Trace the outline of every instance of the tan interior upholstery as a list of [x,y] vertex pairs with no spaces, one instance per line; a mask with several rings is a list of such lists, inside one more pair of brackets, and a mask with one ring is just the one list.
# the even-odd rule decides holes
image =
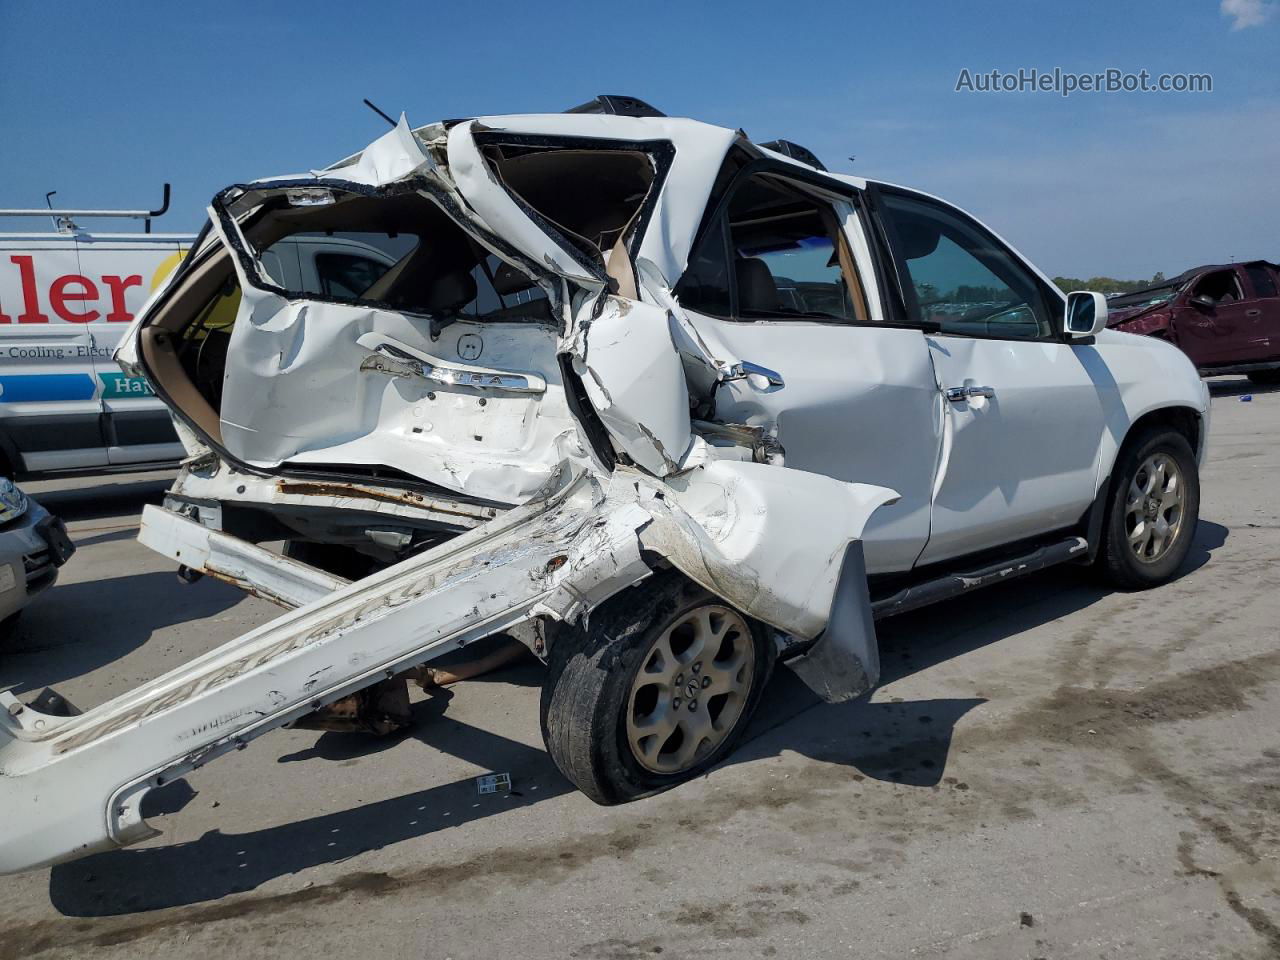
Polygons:
[[175,337],[167,331],[154,325],[148,325],[141,330],[140,341],[144,360],[148,369],[170,398],[189,419],[211,439],[218,443],[222,443],[219,415],[196,387],[183,367],[177,353]]
[[180,333],[194,317],[210,304],[227,283],[232,274],[231,259],[224,247],[193,268],[175,295],[159,309],[152,321],[140,331],[139,341],[143,360],[150,375],[189,420],[215,442],[221,443],[220,419],[218,413],[200,392],[182,364],[177,351]]

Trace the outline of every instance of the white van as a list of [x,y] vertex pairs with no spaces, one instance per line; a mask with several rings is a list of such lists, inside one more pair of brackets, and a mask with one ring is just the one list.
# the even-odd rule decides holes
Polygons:
[[[162,465],[183,457],[167,407],[157,398],[145,378],[125,375],[111,358],[121,336],[146,299],[177,266],[196,238],[190,234],[90,233],[66,222],[62,232],[0,233],[0,475],[13,477],[54,472]],[[279,261],[271,265],[290,286],[340,296],[356,296],[395,262],[392,256],[374,247],[337,237],[297,237],[279,245]]]
[[176,266],[195,238],[185,234],[99,233],[78,232],[0,233],[0,470],[9,476],[175,461],[183,456],[167,408],[158,400],[144,378],[125,376],[111,358],[120,337],[151,292]]

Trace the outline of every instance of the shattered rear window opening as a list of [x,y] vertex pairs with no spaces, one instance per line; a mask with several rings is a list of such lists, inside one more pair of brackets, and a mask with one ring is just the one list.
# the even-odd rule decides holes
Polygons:
[[291,299],[323,299],[450,319],[554,322],[545,291],[529,276],[493,254],[457,225],[436,202],[413,190],[377,197],[326,188],[253,190],[230,205],[233,213],[255,201],[256,207],[240,221],[241,230],[266,284],[280,289]]
[[670,144],[613,146],[535,138],[530,143],[514,139],[486,143],[482,151],[486,161],[506,188],[548,232],[557,233],[591,264],[609,264],[615,247],[624,246],[636,232],[647,202],[654,196],[654,187],[670,158]]

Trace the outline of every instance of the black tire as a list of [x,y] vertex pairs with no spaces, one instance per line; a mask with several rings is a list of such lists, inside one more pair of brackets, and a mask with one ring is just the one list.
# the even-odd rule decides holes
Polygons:
[[[1109,584],[1127,590],[1146,589],[1166,582],[1173,577],[1184,562],[1195,534],[1198,517],[1200,489],[1196,458],[1188,441],[1182,433],[1167,427],[1154,426],[1145,430],[1127,442],[1118,457],[1113,471],[1110,497],[1103,526],[1103,540],[1096,567]],[[1130,526],[1126,508],[1131,483],[1151,458],[1162,454],[1168,456],[1177,466],[1182,482],[1181,515],[1177,530],[1162,553],[1150,560],[1142,560],[1130,543]]]
[[626,737],[632,686],[655,641],[671,626],[700,606],[728,606],[724,602],[674,571],[661,573],[611,599],[591,614],[587,630],[566,630],[553,644],[541,695],[541,724],[546,749],[562,773],[594,802],[604,805],[623,803],[666,790],[699,775],[729,754],[740,741],[772,672],[776,653],[772,637],[763,625],[744,616],[755,661],[741,711],[722,742],[676,773],[657,773],[639,764]]
[[1247,375],[1249,380],[1254,384],[1262,386],[1280,385],[1280,368],[1261,370],[1251,372]]

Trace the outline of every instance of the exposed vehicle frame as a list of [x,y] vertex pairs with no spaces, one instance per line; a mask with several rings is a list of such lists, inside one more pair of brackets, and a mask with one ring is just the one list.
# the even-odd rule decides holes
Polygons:
[[[948,332],[929,317],[905,262],[922,242],[887,212],[896,205],[964,215],[922,194],[821,171],[794,145],[756,146],[739,133],[630,107],[631,116],[607,115],[610,97],[595,112],[460,121],[412,130],[402,122],[363,152],[317,175],[229,187],[210,207],[211,226],[177,276],[148,303],[117,359],[146,374],[174,411],[189,456],[163,507],[146,508],[140,540],[192,571],[220,577],[291,608],[285,615],[112,702],[79,715],[55,716],[0,693],[0,790],[10,819],[0,840],[0,872],[26,869],[151,836],[140,807],[143,794],[261,735],[485,636],[508,632],[550,665],[543,693],[544,736],[559,767],[593,799],[614,803],[668,787],[718,761],[732,746],[778,658],[830,702],[861,695],[880,675],[873,620],[1055,563],[1098,559],[1131,587],[1168,579],[1185,553],[1198,504],[1195,468],[1207,435],[1207,395],[1183,356],[1164,345],[1106,332],[1102,297],[1063,294],[976,220],[961,224],[1014,263],[1040,309],[978,309],[986,339],[925,343]],[[291,292],[268,273],[259,255],[275,215],[312,223],[310,209],[427,197],[467,238],[545,294],[545,312],[510,322],[539,336],[496,335],[469,361],[465,337],[490,329],[456,313],[426,310],[417,331],[404,325],[403,304]],[[695,316],[689,264],[744,177],[776,177],[784,194],[820,197],[844,278],[847,319],[809,317],[814,338],[856,327],[866,351],[838,367],[818,354],[771,358],[737,339],[770,329]],[[610,249],[567,231],[505,185],[489,148],[607,150],[648,158],[647,187],[626,221],[604,230]],[[778,397],[820,397],[837,381],[868,391],[896,368],[920,379],[885,406],[923,438],[913,460],[863,448],[847,466],[820,471],[821,424],[780,437]],[[209,301],[232,270],[238,283],[236,389],[214,410],[173,361],[184,297]],[[1022,493],[964,475],[1006,441],[984,437],[983,415],[1005,408],[1015,443],[1075,457],[1049,473],[1010,475]],[[356,545],[382,569],[355,578],[257,545],[275,539]],[[342,362],[361,387],[330,401],[292,372]],[[1020,354],[1008,347],[1010,329],[1031,322],[1036,341]],[[895,464],[894,484],[857,480],[879,461]],[[514,439],[480,443],[501,408]],[[751,309],[745,284],[730,290],[730,312]],[[1008,393],[971,381],[1003,370]],[[424,413],[440,391],[448,416]],[[351,428],[371,408],[377,429]],[[814,291],[796,283],[786,296],[802,299]],[[1077,379],[1054,387],[1068,363]],[[743,161],[725,176],[728,155]]]

